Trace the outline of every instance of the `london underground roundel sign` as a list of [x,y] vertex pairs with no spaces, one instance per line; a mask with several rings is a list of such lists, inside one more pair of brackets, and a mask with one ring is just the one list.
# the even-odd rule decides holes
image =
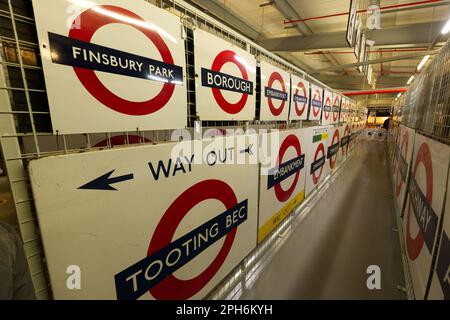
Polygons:
[[398,170],[396,174],[395,192],[397,198],[398,196],[399,198],[403,185],[406,181],[407,172],[408,168],[407,157],[409,150],[410,141],[409,140],[409,134],[407,130],[404,130],[403,136],[402,136],[400,145],[398,161]]
[[[172,97],[175,87],[175,83],[182,83],[183,72],[181,67],[175,66],[172,54],[161,36],[155,30],[145,27],[145,20],[136,14],[126,9],[115,6],[96,6],[83,12],[75,21],[83,21],[81,28],[72,28],[69,33],[69,37],[72,41],[73,58],[84,57],[84,61],[73,61],[73,69],[83,86],[99,101],[106,106],[120,113],[131,115],[144,115],[153,113],[164,107]],[[147,39],[154,44],[162,58],[162,61],[154,61],[145,71],[142,69],[144,62],[134,61],[127,54],[120,55],[111,49],[101,48],[95,48],[91,42],[93,37],[98,30],[108,25],[117,23],[126,25],[136,29],[144,34]],[[116,73],[114,69],[116,59],[114,54],[118,55],[117,63],[123,72],[137,71],[142,77],[148,72],[155,77],[160,77],[163,84],[161,91],[155,96],[147,101],[139,102],[130,101],[120,97],[109,90],[101,81],[95,72],[96,68],[106,72]],[[70,39],[62,38],[54,34],[50,34],[50,43],[55,47]],[[111,15],[98,15],[99,10],[111,13]],[[62,64],[68,61],[56,59],[54,61]],[[88,60],[91,64],[91,69],[87,68]],[[100,64],[96,59],[102,55]],[[111,52],[109,57],[103,52]],[[129,20],[141,23],[129,23]]]
[[[221,202],[224,206],[224,210],[229,210],[238,205],[236,196],[232,188],[225,182],[218,180],[205,180],[194,185],[181,194],[169,207],[162,217],[152,237],[148,250],[148,256],[152,256],[163,248],[169,246],[173,241],[173,237],[180,223],[193,207],[206,200],[213,199]],[[168,275],[156,285],[150,289],[150,293],[157,299],[171,299],[184,300],[190,298],[204,287],[218,271],[223,264],[232,247],[237,230],[236,228],[230,230],[225,236],[225,240],[221,248],[216,256],[210,264],[197,276],[188,280],[181,280],[177,278],[172,274]],[[170,266],[176,263],[175,261],[180,259],[180,249],[184,245],[178,247],[167,253],[165,260],[166,265]],[[243,206],[238,214],[240,219],[245,219],[247,215]],[[156,265],[155,270],[164,268],[162,265]]]
[[[43,59],[43,65],[53,129],[61,133],[79,133],[127,131],[177,128],[184,127],[186,122],[184,76],[185,63],[184,48],[179,32],[180,22],[168,13],[143,2],[126,2],[122,5],[112,5],[107,1],[86,2],[80,14],[74,17],[69,31],[67,31],[67,13],[70,9],[68,2],[48,0],[46,1],[34,1],[35,16]],[[56,12],[49,17],[48,11]]]
[[[268,86],[265,89],[265,96],[271,113],[275,116],[279,116],[282,112],[286,105],[288,93],[287,94],[286,86],[282,77],[279,72],[272,72],[269,78]],[[273,99],[278,99],[282,101],[279,107],[275,107]],[[276,81],[281,87],[281,90],[277,90],[273,88]]]
[[[418,233],[414,237],[411,233],[411,220],[421,221],[419,215],[423,213],[429,214],[430,219],[433,218],[431,205],[433,198],[433,170],[431,156],[429,146],[424,143],[419,148],[412,172],[409,188],[409,200],[407,205],[406,222],[406,246],[408,257],[412,260],[416,260],[420,253],[425,242],[425,236],[424,229],[425,225],[419,223],[420,229]],[[417,174],[420,166],[422,166],[425,170],[426,183],[424,192],[422,191],[417,182]],[[431,252],[434,239],[434,234],[432,239],[427,239],[427,246],[429,251]],[[419,208],[423,208],[424,212],[419,212]]]
[[[305,155],[302,153],[302,149],[298,138],[295,134],[291,134],[285,138],[280,147],[277,159],[277,163],[278,167],[274,173],[276,173],[276,179],[271,174],[269,177],[269,186],[274,183],[274,188],[275,194],[279,202],[284,202],[290,199],[293,193],[296,188],[299,178],[300,174],[300,170],[304,167],[304,159]],[[288,148],[294,148],[296,154],[295,158],[282,162]],[[282,186],[281,187],[281,182],[290,176],[294,173],[294,178],[291,184],[287,190],[284,190]]]
[[[409,141],[414,140],[413,157],[411,164],[411,173],[408,179],[407,199],[404,209],[405,215],[403,219],[404,238],[414,291],[416,298],[424,299],[427,289],[427,283],[433,263],[433,256],[436,251],[439,235],[445,199],[445,192],[448,181],[448,160],[450,156],[450,148],[446,145],[424,136],[416,132]],[[410,128],[402,128],[403,133]],[[400,163],[398,170],[401,170]]]
[[341,96],[340,96],[336,94],[333,95],[333,99],[332,114],[333,114],[332,123],[337,123],[339,122],[339,118],[341,107]]
[[[219,107],[223,109],[226,113],[233,114],[239,113],[245,106],[247,102],[249,94],[253,94],[253,84],[248,79],[248,74],[244,65],[239,61],[235,52],[230,50],[224,50],[218,54],[214,60],[210,70],[204,69],[202,71],[202,82],[203,86],[210,86],[214,97]],[[227,63],[234,64],[239,70],[241,74],[241,78],[231,77],[221,73],[221,68]],[[231,103],[225,99],[221,91],[222,90],[236,91],[241,93],[241,98],[235,103]]]
[[260,120],[287,120],[289,115],[290,85],[290,75],[286,72],[264,61],[260,61],[261,79],[261,105]]
[[320,120],[321,114],[322,114],[323,100],[323,89],[313,84],[311,84],[311,90],[310,109],[308,119],[311,120]]
[[332,92],[326,89],[324,89],[324,102],[323,106],[322,119],[321,123],[324,124],[328,124],[332,123],[332,112],[333,96]]

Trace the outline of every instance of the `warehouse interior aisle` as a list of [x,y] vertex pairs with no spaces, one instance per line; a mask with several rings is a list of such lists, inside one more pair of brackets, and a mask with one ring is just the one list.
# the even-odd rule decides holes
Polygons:
[[[346,164],[337,178],[326,192],[323,197],[308,214],[268,264],[253,287],[243,293],[242,299],[406,299],[405,294],[397,289],[397,285],[404,285],[404,280],[398,235],[395,231],[394,201],[389,174],[386,144],[381,142],[369,142],[364,140],[355,156]],[[371,290],[367,289],[367,267],[375,264],[381,268],[381,290]]]

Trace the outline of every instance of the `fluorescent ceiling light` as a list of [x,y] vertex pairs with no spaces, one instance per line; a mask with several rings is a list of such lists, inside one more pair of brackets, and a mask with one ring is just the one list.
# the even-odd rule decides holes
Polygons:
[[417,68],[418,71],[420,71],[422,67],[423,67],[430,57],[430,55],[425,55],[427,56],[424,56],[422,60],[419,64]]
[[443,34],[447,34],[450,30],[450,18],[445,25],[441,32]]
[[401,97],[402,93],[400,93],[397,95],[397,99]]
[[410,85],[413,80],[414,80],[414,75],[410,77],[407,83],[407,85]]

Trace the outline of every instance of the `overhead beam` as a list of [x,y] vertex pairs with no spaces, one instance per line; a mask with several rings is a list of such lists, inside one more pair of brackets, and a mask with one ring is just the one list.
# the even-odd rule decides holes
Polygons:
[[[387,28],[383,28],[378,30],[373,30],[371,34],[371,40],[375,40],[375,46],[393,46],[426,45],[430,44],[436,36],[442,29],[446,21],[436,21],[438,22],[414,24],[403,26]],[[259,44],[271,51],[278,52],[285,51],[294,52],[298,52],[310,50],[343,48],[348,46],[345,32],[335,32],[331,33],[324,33],[305,36],[294,36],[273,38],[259,41]],[[448,39],[449,35],[442,35],[441,41]]]

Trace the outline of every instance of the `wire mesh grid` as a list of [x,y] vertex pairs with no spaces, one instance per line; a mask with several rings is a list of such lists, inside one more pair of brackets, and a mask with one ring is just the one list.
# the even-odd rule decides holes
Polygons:
[[[42,66],[32,6],[30,0],[0,0],[0,148],[7,172],[16,214],[18,231],[20,232],[38,299],[47,299],[52,297],[45,264],[45,259],[39,233],[39,227],[27,170],[29,161],[43,156],[83,152],[145,144],[172,141],[172,131],[168,130],[113,133],[109,132],[93,134],[53,134]],[[250,42],[204,15],[187,6],[174,1],[147,1],[178,16],[185,26],[186,78],[188,129],[192,133],[197,125],[201,125],[204,131],[211,128],[223,130],[235,128],[271,129],[299,128],[317,125],[318,121],[280,121],[276,122],[252,121],[199,121],[195,109],[194,28],[199,27],[204,28],[230,42],[255,54],[297,75],[307,77],[311,80],[320,83],[294,66],[284,63],[281,59]]]

